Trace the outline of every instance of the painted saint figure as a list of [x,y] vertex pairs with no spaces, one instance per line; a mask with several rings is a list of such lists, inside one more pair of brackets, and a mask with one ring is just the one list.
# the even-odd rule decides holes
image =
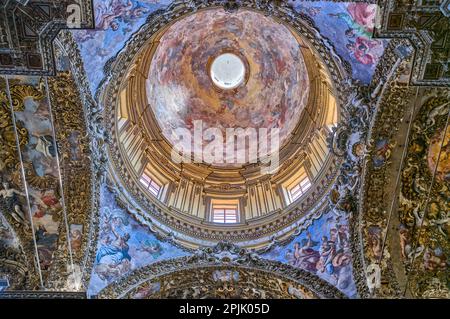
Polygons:
[[317,266],[319,271],[323,273],[323,272],[327,272],[328,274],[333,275],[334,273],[333,259],[335,255],[336,250],[335,243],[330,240],[329,241],[327,236],[323,236],[321,246],[319,250],[320,256],[319,262]]
[[346,13],[342,12],[334,14],[330,13],[329,16],[335,17],[342,20],[343,21],[347,24],[348,28],[345,32],[345,34],[349,37],[353,37],[356,35],[354,34],[359,34],[368,38],[372,38],[372,32],[370,32],[363,26],[354,21],[352,17]]
[[54,145],[52,136],[46,135],[41,136],[35,135],[33,136],[35,136],[37,140],[37,144],[36,145],[35,150],[41,153],[46,157],[52,158],[56,157],[56,150]]
[[104,257],[109,256],[113,264],[118,264],[125,260],[131,261],[131,257],[129,254],[129,247],[127,242],[130,238],[130,234],[126,233],[122,236],[116,231],[114,227],[112,227],[112,232],[116,239],[111,243],[101,246],[96,256],[96,262],[99,263]]
[[307,235],[307,239],[303,239],[301,242],[301,247],[299,243],[294,243],[294,266],[302,268],[309,271],[316,272],[316,265],[320,258],[320,253],[312,248],[318,244],[311,239],[311,235],[308,231]]
[[363,64],[367,65],[371,65],[376,64],[383,52],[383,46],[379,40],[373,40],[369,38],[358,36],[353,43],[351,40],[346,46],[353,54],[358,61]]
[[346,23],[348,27],[347,31],[345,32],[347,36],[352,37],[356,34],[363,36],[367,38],[372,38],[372,34],[375,26],[376,14],[376,5],[369,4],[365,3],[350,3],[347,8],[347,13],[343,12],[340,12],[336,14],[330,14],[328,15],[336,17]]
[[109,0],[96,3],[95,10],[95,15],[96,19],[95,24],[98,29],[102,30],[106,30],[110,28],[114,31],[118,30],[119,26],[116,20],[119,16],[125,15],[132,9],[133,5],[132,1],[128,0],[123,1],[121,0]]

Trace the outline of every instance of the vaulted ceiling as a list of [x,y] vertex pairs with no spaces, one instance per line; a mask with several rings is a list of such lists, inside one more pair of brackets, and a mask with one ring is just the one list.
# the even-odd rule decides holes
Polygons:
[[[0,218],[0,297],[33,297],[51,291],[54,297],[71,296],[109,298],[236,298],[323,298],[450,297],[448,288],[449,224],[449,56],[449,1],[388,1],[379,7],[372,1],[185,1],[157,0],[59,1],[31,0],[22,5],[19,1],[0,1]],[[206,163],[175,163],[170,157],[176,127],[191,130],[195,120],[202,120],[210,127],[278,127],[281,132],[280,164],[276,172],[262,169],[264,162],[229,166]],[[215,86],[210,73],[212,61],[223,53],[232,53],[244,63],[245,79],[231,91]],[[241,212],[235,225],[218,225],[210,217],[213,204],[235,203]],[[294,199],[291,184],[309,185]],[[154,190],[143,176],[155,182]],[[36,290],[28,296],[23,290]]]

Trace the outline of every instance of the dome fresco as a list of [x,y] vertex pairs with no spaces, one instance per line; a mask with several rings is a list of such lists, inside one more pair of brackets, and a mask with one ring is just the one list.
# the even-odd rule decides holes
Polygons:
[[[173,145],[178,142],[177,128],[187,128],[193,132],[194,121],[201,120],[204,128],[220,128],[225,135],[225,128],[280,128],[280,146],[285,142],[296,125],[308,100],[309,84],[308,75],[299,44],[294,36],[287,27],[259,13],[247,10],[243,10],[236,13],[228,13],[222,9],[200,11],[177,22],[168,29],[161,38],[150,67],[147,85],[148,100],[164,135]],[[213,59],[225,52],[236,53],[248,66],[248,80],[233,91],[217,90],[210,76],[208,66]]]
[[[321,184],[337,173],[338,168],[332,154],[326,148],[331,126],[339,122],[341,117],[334,91],[329,68],[336,70],[337,66],[334,62],[328,67],[314,47],[307,39],[314,36],[313,32],[302,33],[301,29],[293,25],[249,9],[233,11],[213,7],[184,15],[168,23],[166,27],[156,30],[145,24],[121,56],[128,57],[139,51],[135,59],[129,58],[113,66],[113,73],[118,74],[118,68],[126,68],[128,76],[117,76],[109,80],[109,88],[119,88],[120,93],[106,93],[108,100],[103,102],[111,107],[107,122],[117,128],[117,134],[113,134],[110,153],[115,154],[112,163],[120,174],[127,179],[131,197],[144,199],[146,215],[158,218],[162,215],[151,210],[154,202],[164,211],[163,216],[174,215],[175,219],[161,220],[166,225],[181,224],[186,234],[182,241],[185,246],[204,244],[203,238],[214,243],[218,237],[228,241],[251,239],[245,244],[255,249],[265,245],[270,236],[258,232],[258,222],[270,224],[270,232],[281,229],[278,236],[286,230],[279,223],[292,224],[303,216],[288,204],[300,199],[312,205],[327,191]],[[183,156],[181,163],[176,160],[176,150],[182,144]],[[235,232],[225,232],[222,223],[234,224]],[[219,229],[218,236],[210,230],[210,226]],[[212,144],[214,149],[212,161],[209,153]],[[314,168],[310,169],[305,165],[313,161]],[[230,129],[237,138],[230,140]]]

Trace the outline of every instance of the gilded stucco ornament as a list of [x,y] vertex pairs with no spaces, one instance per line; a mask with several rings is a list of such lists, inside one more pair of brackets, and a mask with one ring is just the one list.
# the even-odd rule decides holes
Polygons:
[[[385,86],[390,80],[392,75],[405,57],[400,54],[397,48],[408,45],[400,41],[392,41],[387,48],[385,54],[377,67],[372,84],[363,86],[353,81],[349,87],[347,103],[344,104],[343,111],[344,122],[336,128],[329,140],[329,146],[332,151],[343,158],[339,175],[328,196],[330,207],[334,209],[351,215],[351,223],[353,262],[355,280],[360,297],[370,296],[366,275],[366,258],[362,252],[366,251],[366,246],[361,246],[361,236],[365,236],[367,225],[364,221],[368,213],[363,204],[366,200],[365,193],[360,191],[366,187],[364,177],[367,173],[367,163],[371,163],[374,152],[373,130],[377,128],[376,118],[384,108],[380,101],[385,93]],[[380,197],[376,200],[379,204]],[[387,293],[392,295],[392,290]]]
[[33,276],[33,270],[28,268],[27,256],[24,251],[22,246],[15,233],[4,217],[0,213],[0,278],[8,280],[9,285],[8,289],[13,290],[24,290],[30,288],[30,280]]
[[[357,195],[360,184],[361,165],[365,155],[364,146],[367,142],[367,133],[369,129],[369,124],[374,110],[370,106],[371,103],[368,88],[363,86],[357,81],[349,81],[347,102],[344,104],[343,111],[344,122],[338,125],[338,127],[333,129],[333,134],[329,139],[329,148],[336,154],[344,159],[340,169],[340,173],[330,192],[328,197],[331,208],[348,213],[355,213],[357,204]],[[361,156],[355,156],[354,151],[357,147],[363,149]]]
[[[269,241],[274,232],[299,221],[307,215],[306,212],[322,208],[324,201],[324,196],[333,182],[338,168],[340,164],[339,160],[330,159],[328,169],[323,171],[322,180],[314,185],[307,198],[298,206],[280,214],[271,214],[266,218],[270,220],[263,229],[257,225],[242,225],[241,229],[232,232],[221,229],[213,228],[207,223],[200,224],[186,217],[181,218],[161,204],[156,202],[144,194],[135,182],[135,174],[131,173],[126,161],[123,157],[116,137],[117,131],[115,111],[111,108],[118,104],[121,79],[135,76],[133,72],[129,72],[129,68],[134,62],[135,57],[140,58],[138,53],[144,46],[149,44],[153,34],[163,29],[175,20],[193,13],[196,8],[205,9],[219,7],[229,3],[238,6],[242,9],[259,10],[284,23],[308,41],[326,65],[333,83],[339,84],[336,88],[337,105],[344,99],[344,88],[348,87],[351,83],[343,79],[347,77],[348,66],[344,67],[339,63],[343,61],[336,53],[332,44],[326,39],[322,37],[311,21],[303,23],[299,15],[286,4],[275,4],[269,1],[177,1],[165,10],[156,12],[147,18],[147,23],[130,40],[125,48],[115,58],[110,60],[105,67],[106,76],[96,94],[96,99],[105,107],[104,112],[108,131],[111,135],[108,143],[111,168],[113,180],[126,190],[129,196],[128,203],[135,208],[129,210],[137,213],[136,217],[157,228],[169,227],[174,230],[175,236],[179,233],[184,235],[189,245],[207,241],[213,244],[221,240],[235,240],[239,241],[250,240]],[[241,186],[237,185],[215,183],[204,187],[201,191],[216,192],[234,192],[245,191],[246,183]],[[175,173],[178,168],[172,168],[163,156],[155,157],[162,167]],[[174,186],[183,185],[185,177],[181,168],[180,176],[173,174]],[[201,189],[202,181],[195,181],[197,190]],[[150,149],[146,148],[146,154],[157,154]],[[149,137],[148,145],[153,144]],[[144,127],[139,122],[139,128]],[[285,164],[281,170],[286,169]]]
[[[0,84],[0,136],[3,143],[0,153],[1,179],[0,211],[6,219],[5,223],[9,224],[18,242],[18,247],[12,250],[8,246],[1,250],[5,254],[0,258],[9,272],[16,269],[18,273],[17,281],[13,280],[15,288],[25,289],[37,289],[39,285],[39,277],[35,261],[35,253],[30,224],[26,207],[26,196],[23,191],[23,181],[21,176],[19,154],[29,142],[29,133],[22,123],[17,122],[15,129],[11,112],[11,108],[17,112],[24,111],[24,98],[30,98],[39,101],[45,98],[41,87],[36,88],[28,85],[22,85],[14,80],[9,81],[9,92],[12,104],[10,104],[6,83],[2,78]],[[54,179],[37,176],[33,166],[27,165],[25,172],[33,184],[39,186],[53,183]],[[17,145],[15,131],[17,131],[17,139],[19,147]]]
[[[408,37],[418,44],[415,61],[412,67],[409,55],[412,51],[408,41],[402,40],[391,41],[375,73],[372,83],[367,87],[348,81],[338,88],[338,96],[344,104],[344,124],[337,128],[330,144],[333,151],[343,162],[340,173],[327,198],[332,208],[352,214],[352,247],[355,275],[360,297],[371,296],[366,286],[365,269],[368,264],[381,260],[383,286],[374,293],[375,297],[400,296],[398,284],[393,271],[389,245],[382,251],[381,244],[386,224],[386,212],[378,207],[383,195],[387,169],[392,166],[393,136],[413,91],[397,81],[406,67],[412,68],[412,84],[448,84],[447,70],[441,57],[448,45],[448,41],[428,60],[424,43],[427,37],[416,32]],[[411,285],[414,296],[449,298],[444,276],[448,251],[448,189],[445,166],[436,159],[435,147],[443,133],[443,119],[449,109],[442,95],[437,99],[431,99],[421,108],[426,111],[415,120],[415,130],[402,176],[399,216],[403,224],[399,231],[400,245],[406,268],[411,274]],[[95,256],[98,226],[98,203],[100,183],[106,180],[108,157],[105,149],[110,141],[103,117],[102,90],[97,92],[96,100],[92,99],[80,56],[69,32],[61,32],[56,41],[70,58],[74,66],[73,73],[59,73],[57,78],[49,80],[56,110],[59,106],[64,118],[57,118],[61,125],[72,128],[84,124],[82,143],[92,145],[82,150],[86,156],[83,163],[69,161],[67,172],[77,177],[65,179],[65,192],[69,199],[69,218],[84,225],[86,234],[82,239],[82,248],[74,257],[81,265],[82,283],[87,286]],[[313,282],[319,284],[312,296],[340,297],[338,291],[307,273],[301,273],[285,265],[262,260],[256,252],[248,252],[228,243],[221,243],[215,247],[200,249],[191,257],[162,262],[134,272],[128,277],[119,280],[101,293],[100,297],[135,296],[138,285],[155,282],[165,270],[178,278],[186,276],[186,288],[205,274],[212,282],[214,275],[208,268],[230,274],[233,282],[233,271],[243,274],[243,266],[252,269],[258,276],[268,269],[293,279],[297,285],[287,289],[282,284],[289,281],[278,276],[280,289],[275,291],[287,296],[286,291],[294,293]],[[175,1],[170,9],[157,11],[147,19],[151,30],[157,30],[182,15],[215,5],[233,11],[240,7],[257,9],[291,23],[312,41],[322,57],[332,57],[338,66],[331,64],[331,75],[334,82],[342,83],[341,68],[351,74],[349,67],[336,53],[331,43],[321,37],[317,30],[311,33],[297,21],[300,17],[313,28],[312,20],[300,14],[294,14],[285,3],[266,1]],[[0,155],[1,168],[18,171],[17,147],[13,135],[6,94],[3,89],[0,93],[0,141],[8,150]],[[15,266],[19,275],[14,287],[37,288],[36,277],[33,271],[31,246],[24,246],[22,252],[5,250],[0,259],[7,270]],[[61,245],[55,257],[52,289],[73,289],[73,281],[78,281],[78,271],[74,274],[67,269],[67,250]],[[124,66],[131,58],[148,35],[141,33],[129,43],[131,55],[120,54],[105,65],[106,77],[103,84],[124,74]],[[42,99],[40,87],[12,86],[13,109],[19,110],[24,96]],[[123,206],[153,231],[157,232],[152,219],[123,199]],[[426,209],[416,203],[425,198],[427,184],[435,168],[438,174],[432,191],[435,196]],[[397,1],[389,1],[385,8],[396,7],[408,22],[400,27],[409,26],[421,12],[436,13],[434,9],[421,9],[412,14],[398,6],[390,6]],[[27,176],[33,186],[40,188],[55,186],[55,181],[37,178],[31,167],[26,166]],[[31,242],[31,238],[9,214],[4,215],[23,242]],[[209,295],[186,289],[182,291],[171,287],[167,296],[197,297]],[[218,285],[214,293],[218,297],[234,296],[231,285]],[[195,267],[197,262],[204,267],[202,275],[188,277],[189,270],[181,269],[186,266]],[[62,158],[68,160],[67,144],[63,143],[68,133],[59,129]],[[404,30],[385,30],[377,35],[404,37]],[[174,243],[181,228],[174,227],[174,231],[160,236]],[[302,232],[310,221],[320,215],[320,212],[297,225],[296,235]],[[20,147],[27,143],[27,131],[18,125]],[[285,243],[268,234],[270,238],[266,251]],[[150,205],[149,211],[157,217],[165,215],[156,205]],[[13,174],[12,184],[14,188],[21,188],[20,174]],[[312,204],[293,210],[293,215],[311,209]],[[230,184],[217,185],[219,191],[230,190]],[[117,188],[117,197],[123,196],[124,190],[120,184]],[[431,24],[434,31],[444,24],[440,22]],[[424,228],[417,232],[412,231],[415,226],[423,224]],[[311,296],[306,288],[297,295]],[[245,296],[263,296],[252,291]],[[439,33],[428,33],[437,41]],[[382,19],[388,20],[388,11],[384,11]],[[60,232],[61,239],[67,235],[63,228]],[[159,296],[150,289],[148,296]],[[64,104],[68,96],[71,105]]]
[[[73,233],[67,234],[66,227],[61,227],[59,246],[55,256],[48,289],[62,291],[85,290],[89,281],[95,253],[95,246],[98,228],[98,219],[100,192],[100,184],[105,165],[104,156],[104,148],[93,148],[91,141],[95,141],[96,145],[102,145],[104,136],[101,132],[103,125],[97,120],[91,122],[91,118],[97,118],[95,113],[96,103],[92,98],[88,82],[77,46],[69,31],[62,31],[55,40],[55,50],[59,71],[56,77],[48,79],[50,97],[53,107],[56,132],[61,154],[64,191],[66,202],[67,218],[69,225],[74,225],[80,230],[82,234]],[[74,264],[70,262],[67,239],[73,240],[76,235],[77,241],[72,248],[72,257]],[[70,70],[66,70],[59,65],[59,59],[70,59]],[[71,140],[73,136],[77,137],[79,147],[74,150]]]
[[[272,14],[293,24],[305,36],[310,40],[322,56],[328,56],[326,61],[330,62],[330,55],[337,65],[344,66],[335,68],[333,63],[329,64],[333,81],[340,84],[337,88],[339,100],[345,106],[343,111],[344,123],[338,129],[342,133],[333,136],[335,154],[341,156],[343,163],[340,176],[328,197],[332,208],[345,212],[353,215],[352,232],[353,239],[352,250],[355,255],[353,262],[357,271],[355,275],[359,292],[362,297],[368,293],[365,275],[365,268],[361,252],[359,226],[359,214],[361,214],[358,204],[360,199],[359,192],[362,183],[361,176],[364,170],[363,166],[371,148],[371,141],[367,138],[370,134],[370,126],[377,110],[377,102],[379,97],[383,95],[382,89],[389,77],[393,61],[399,60],[399,54],[393,51],[402,45],[408,46],[401,41],[394,41],[376,72],[374,84],[364,88],[360,83],[349,80],[342,80],[340,72],[349,71],[349,67],[335,52],[332,44],[321,38],[318,30],[311,34],[298,21],[298,16],[285,7],[281,10],[275,9],[267,9]],[[143,35],[139,36],[131,40],[127,48],[130,54],[119,54],[115,59],[110,61],[105,69],[108,75],[105,79],[105,83],[125,75],[125,65],[130,62],[132,54],[146,39]],[[166,213],[156,206],[149,203],[148,210],[156,217],[164,217]],[[153,225],[154,219],[146,216],[142,210],[131,209],[138,213],[137,218]],[[110,95],[99,89],[97,93],[97,98],[105,97],[109,99],[117,97],[117,92]],[[277,239],[270,235],[269,250],[281,244]],[[215,238],[208,234],[193,232],[192,235],[204,238]],[[190,1],[187,11],[182,11],[176,16],[189,12],[195,6],[193,1]],[[179,222],[171,225],[175,230],[174,237],[181,230]],[[170,21],[171,9],[164,13],[164,21]],[[148,23],[155,23],[155,16],[148,18]],[[310,205],[301,206],[301,210],[310,210]],[[153,24],[153,30],[160,28],[161,24]],[[306,19],[310,28],[313,24],[311,20]],[[264,4],[257,2],[258,5],[267,10]],[[297,235],[304,229],[299,225]],[[246,6],[248,2],[244,1],[240,5]],[[111,101],[105,105],[114,105]],[[182,7],[184,2],[177,2]],[[125,181],[130,178],[122,176]],[[334,176],[329,177],[334,181]],[[395,64],[394,69],[399,66]],[[207,6],[203,2],[202,6]]]
[[358,267],[363,274],[369,265],[378,265],[381,270],[381,285],[369,291],[366,287],[366,296],[383,298],[388,297],[401,297],[401,293],[398,279],[394,272],[390,251],[393,249],[386,240],[386,228],[389,222],[389,216],[387,212],[389,208],[390,198],[393,194],[385,191],[386,185],[395,182],[395,175],[391,173],[393,164],[390,160],[392,149],[395,145],[395,139],[406,112],[414,95],[415,89],[407,86],[403,74],[409,70],[412,55],[404,55],[399,48],[408,47],[407,41],[400,41],[391,41],[370,85],[372,102],[376,106],[367,138],[369,156],[365,159],[362,174],[362,181],[360,199],[358,206],[360,217],[359,223],[360,230],[356,233],[361,247],[361,263]]
[[[0,205],[8,221],[11,216],[7,213],[17,211],[17,207],[26,212],[26,223],[19,223],[12,218],[11,223],[19,240],[23,244],[25,257],[21,260],[40,261],[40,268],[35,265],[25,267],[32,278],[24,289],[36,289],[43,285],[47,290],[65,290],[66,277],[75,276],[75,265],[71,264],[72,259],[76,264],[83,263],[83,253],[87,250],[90,224],[91,202],[93,198],[91,191],[91,160],[88,147],[89,137],[86,131],[83,107],[80,103],[77,87],[73,81],[71,72],[59,72],[56,77],[36,81],[36,85],[24,84],[14,78],[9,81],[9,90],[11,97],[12,107],[15,111],[21,152],[23,155],[30,147],[27,137],[32,135],[22,125],[30,125],[31,121],[23,122],[17,118],[32,105],[38,105],[47,111],[52,110],[52,119],[45,117],[45,112],[40,119],[50,126],[54,124],[56,141],[56,152],[60,157],[60,163],[63,188],[61,192],[58,179],[54,174],[38,173],[34,162],[28,157],[22,157],[26,183],[31,204],[27,204],[23,183],[21,173],[21,165],[17,150],[11,150],[15,156],[16,166],[8,165],[6,170],[2,170],[2,176],[9,176],[11,180],[4,181],[8,188],[16,194],[17,201],[13,202],[16,207],[4,207]],[[47,212],[52,223],[52,241],[55,237],[55,244],[48,249],[43,244],[49,235],[42,226],[41,219]],[[46,203],[37,196],[47,192],[55,195],[45,198]],[[66,205],[56,205],[64,194]],[[40,274],[42,274],[42,283],[38,283]],[[34,234],[31,230],[31,223],[34,227]],[[2,189],[2,194],[10,195]],[[12,124],[10,110],[8,115]],[[39,258],[35,257],[37,248]],[[29,207],[33,210],[28,214]],[[73,249],[68,248],[69,242]],[[15,258],[19,263],[20,257]],[[2,105],[2,109],[9,105]],[[31,215],[33,223],[29,220]]]
[[401,259],[405,267],[408,278],[408,285],[414,297],[431,297],[448,298],[449,293],[448,284],[448,257],[450,253],[449,237],[450,223],[450,205],[449,150],[450,130],[445,131],[450,112],[450,96],[446,90],[428,89],[428,93],[413,124],[407,155],[401,177],[400,202],[398,212],[400,223],[398,234],[400,239]]
[[[87,124],[83,107],[80,103],[79,95],[72,71],[59,71],[56,76],[48,80],[51,102],[53,106],[55,128],[62,159],[61,167],[64,180],[64,190],[67,220],[69,227],[76,224],[79,233],[69,229],[69,235],[65,227],[61,227],[60,234],[59,248],[55,254],[55,258],[52,275],[49,284],[50,288],[60,290],[79,290],[81,285],[80,279],[75,279],[81,271],[80,265],[84,262],[83,254],[87,249],[90,224],[90,215],[93,208],[91,201],[93,194],[92,188],[93,178],[91,168],[92,163],[91,150],[88,146],[91,140],[87,132]],[[67,249],[69,238],[71,243],[71,252]],[[73,241],[75,235],[78,241]],[[68,283],[72,287],[65,287]],[[72,259],[75,265],[70,264]]]
[[[334,287],[310,273],[278,262],[269,261],[261,258],[255,253],[239,247],[228,242],[220,242],[215,247],[198,249],[192,256],[164,261],[136,270],[128,276],[116,281],[99,293],[98,298],[162,298],[175,297],[194,298],[205,297],[228,298],[238,297],[244,298],[345,298],[345,296]],[[166,292],[161,294],[161,289]]]

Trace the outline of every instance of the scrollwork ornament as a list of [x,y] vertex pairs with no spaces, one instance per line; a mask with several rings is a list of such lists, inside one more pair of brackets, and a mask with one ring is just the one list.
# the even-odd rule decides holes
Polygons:
[[[140,297],[150,297],[152,289],[143,294],[142,288],[157,283],[164,285],[168,282],[176,281],[178,289],[171,286],[164,286],[170,291],[169,295],[158,295],[160,297],[198,298],[202,296],[206,297],[227,298],[237,297],[233,290],[237,289],[242,293],[242,297],[253,296],[279,298],[290,298],[294,295],[313,298],[346,298],[343,294],[337,289],[311,273],[280,263],[263,259],[253,253],[228,242],[221,242],[213,247],[200,249],[192,256],[164,261],[136,270],[128,276],[116,281],[99,293],[98,298],[136,298],[136,293],[141,292]],[[240,285],[237,283],[244,278],[249,278]],[[248,276],[249,272],[254,275]]]

